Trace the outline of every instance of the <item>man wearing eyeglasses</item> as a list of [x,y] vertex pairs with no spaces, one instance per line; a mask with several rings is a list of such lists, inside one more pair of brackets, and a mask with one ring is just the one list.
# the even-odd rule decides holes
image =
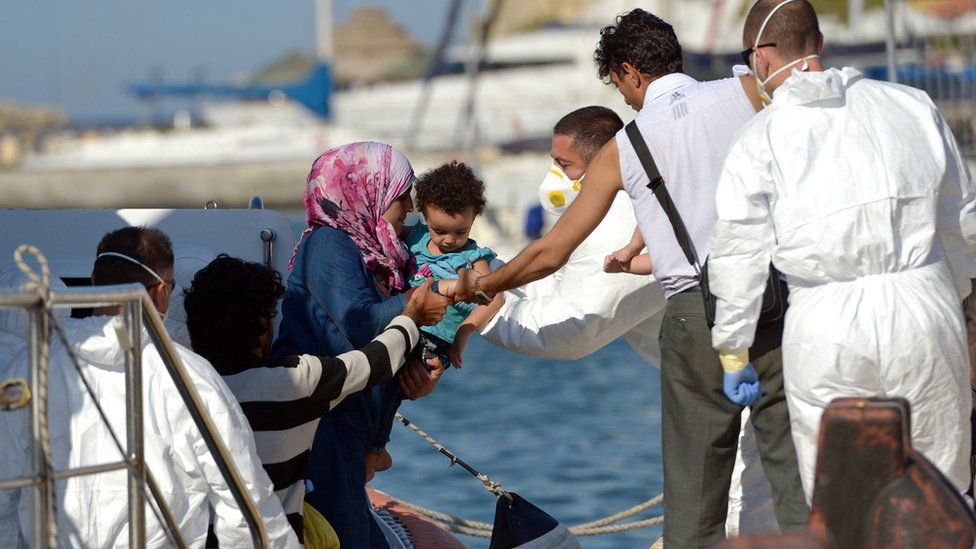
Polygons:
[[[783,530],[804,527],[809,511],[802,493],[784,394],[780,351],[781,323],[760,331],[751,352],[755,372],[763,390],[733,402],[728,394],[718,354],[713,350],[698,278],[678,243],[671,222],[649,186],[650,181],[624,129],[600,151],[590,164],[582,191],[549,233],[533,243],[504,267],[486,276],[463,270],[454,289],[456,300],[485,302],[494,294],[546,276],[557,270],[606,215],[618,190],[626,190],[633,204],[641,236],[668,300],[660,336],[665,514],[664,544],[670,547],[709,547],[724,537],[724,523],[742,410],[750,405],[762,462],[771,486],[778,524]],[[670,25],[649,13],[636,8],[602,30],[595,57],[601,79],[614,84],[637,114],[635,123],[655,160],[699,258],[706,259],[716,218],[715,191],[723,161],[736,134],[761,106],[752,77],[701,82],[683,73],[681,47]]]
[[976,189],[948,124],[926,92],[894,83],[871,80],[852,67],[826,68],[818,61],[824,42],[815,10],[807,0],[760,0],[750,9],[742,36],[761,92],[772,96],[770,105],[748,123],[731,146],[717,189],[718,219],[712,239],[711,284],[717,302],[713,341],[728,371],[749,361],[744,349],[751,346],[763,285],[755,274],[767,271],[771,260],[785,276],[790,290],[790,307],[783,339],[783,366],[794,439],[807,500],[813,497],[820,415],[833,399],[842,397],[899,396],[910,401],[912,446],[930,459],[962,493],[972,481],[969,463],[971,395],[968,380],[969,360],[961,302],[971,291],[970,279],[976,276]]

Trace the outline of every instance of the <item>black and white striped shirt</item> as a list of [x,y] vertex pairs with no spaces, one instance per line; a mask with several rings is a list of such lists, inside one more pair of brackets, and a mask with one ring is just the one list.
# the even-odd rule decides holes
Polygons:
[[419,342],[419,331],[414,322],[406,316],[398,316],[372,341],[363,348],[333,357],[306,355],[270,359],[255,357],[247,361],[228,361],[217,359],[212,362],[238,400],[254,434],[258,454],[280,500],[289,521],[302,541],[302,508],[310,449],[321,417],[350,394],[390,380],[404,363],[406,356]]

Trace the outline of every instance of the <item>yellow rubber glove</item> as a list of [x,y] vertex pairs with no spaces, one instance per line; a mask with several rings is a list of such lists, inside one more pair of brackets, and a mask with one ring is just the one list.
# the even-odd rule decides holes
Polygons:
[[742,371],[749,363],[748,349],[719,349],[719,358],[724,371],[732,373]]

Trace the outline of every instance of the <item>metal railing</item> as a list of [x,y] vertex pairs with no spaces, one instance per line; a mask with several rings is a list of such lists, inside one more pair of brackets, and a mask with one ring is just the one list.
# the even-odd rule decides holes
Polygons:
[[[145,510],[147,487],[154,499],[161,519],[176,545],[186,547],[176,522],[144,460],[141,343],[141,319],[193,420],[201,434],[247,523],[254,547],[269,547],[267,534],[259,512],[213,423],[204,412],[205,408],[173,345],[153,304],[142,285],[125,285],[67,289],[49,292],[46,296],[30,291],[0,291],[0,308],[23,308],[30,316],[29,356],[31,397],[32,473],[29,477],[0,480],[0,490],[33,488],[31,538],[31,547],[49,547],[56,544],[56,518],[52,512],[55,480],[127,469],[129,474],[128,481],[129,547],[145,546],[146,523]],[[125,345],[126,405],[126,445],[123,461],[59,471],[53,470],[46,430],[47,417],[46,386],[47,349],[50,345],[53,323],[57,322],[51,312],[51,307],[105,307],[121,306],[123,310]],[[70,352],[70,347],[56,324],[54,330]],[[106,421],[104,413],[96,400],[95,405]]]

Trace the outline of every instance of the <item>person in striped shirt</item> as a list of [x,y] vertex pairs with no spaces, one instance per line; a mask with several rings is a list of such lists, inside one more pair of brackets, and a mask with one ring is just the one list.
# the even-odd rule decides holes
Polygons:
[[280,274],[271,268],[221,254],[196,274],[183,299],[192,349],[209,360],[237,398],[254,434],[258,453],[299,541],[303,541],[303,505],[307,467],[312,443],[320,419],[348,395],[390,380],[403,365],[419,340],[418,326],[433,325],[440,321],[446,309],[443,299],[436,299],[429,280],[413,293],[402,314],[393,319],[381,333],[363,348],[333,357],[321,357],[312,355],[269,357],[277,300],[285,293]]

